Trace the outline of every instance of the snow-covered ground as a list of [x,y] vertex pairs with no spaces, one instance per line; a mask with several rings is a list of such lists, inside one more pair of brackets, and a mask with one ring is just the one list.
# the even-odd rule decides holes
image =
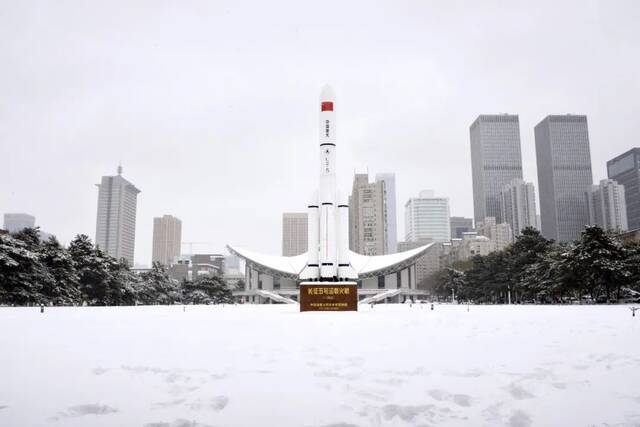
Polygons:
[[181,307],[77,308],[49,308],[41,315],[38,308],[0,308],[0,426],[143,426],[150,427],[225,426],[420,426],[427,425],[548,426],[640,425],[640,315],[633,318],[627,306],[470,306],[436,305],[434,312],[423,306],[392,305],[361,308],[357,313],[299,313],[296,306],[275,305],[269,306]]

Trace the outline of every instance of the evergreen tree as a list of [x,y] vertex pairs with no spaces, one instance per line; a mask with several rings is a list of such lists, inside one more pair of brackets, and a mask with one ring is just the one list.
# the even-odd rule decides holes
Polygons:
[[39,303],[43,300],[40,293],[44,282],[51,280],[41,262],[37,253],[30,251],[26,242],[5,234],[0,236],[0,303],[22,305]]
[[625,283],[631,275],[625,262],[626,252],[621,242],[597,226],[589,226],[581,233],[581,237],[567,254],[567,258],[576,263],[576,270],[580,274],[579,278],[591,296],[593,300],[597,300],[599,296],[603,294],[607,302],[611,301],[613,292],[618,295],[620,286]]
[[55,237],[52,237],[40,245],[39,251],[40,259],[50,275],[52,280],[45,282],[41,292],[44,298],[48,301],[57,305],[62,304],[72,304],[80,302],[79,279],[75,269],[73,259],[67,250],[61,246]]
[[114,258],[110,258],[108,263],[109,277],[105,298],[108,305],[135,305],[138,298],[137,290],[139,282],[138,276],[132,272],[126,259],[122,258],[117,262]]
[[141,274],[140,281],[138,288],[138,299],[144,304],[172,304],[181,301],[181,295],[179,286],[170,278],[164,266],[158,262],[154,262],[150,271]]
[[185,299],[185,302],[196,304],[207,304],[211,303],[216,304],[233,302],[232,293],[227,284],[219,276],[205,276],[198,279],[194,282],[185,282],[183,286]]
[[70,244],[68,250],[79,278],[79,289],[82,294],[82,299],[91,305],[103,305],[107,304],[107,293],[108,285],[113,279],[110,272],[109,259],[99,248],[95,248],[87,235],[78,235]]

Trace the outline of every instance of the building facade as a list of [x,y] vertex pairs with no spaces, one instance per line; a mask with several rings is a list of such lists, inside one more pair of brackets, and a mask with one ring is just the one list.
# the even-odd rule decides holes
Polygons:
[[171,215],[163,215],[163,217],[154,217],[152,254],[152,262],[158,262],[166,266],[170,265],[176,258],[180,256],[181,250],[181,220]]
[[465,232],[460,242],[451,242],[456,243],[452,249],[455,251],[454,254],[453,261],[464,261],[476,256],[485,256],[494,250],[494,245],[489,237],[480,235],[476,232]]
[[485,236],[491,241],[490,248],[491,251],[498,251],[504,249],[513,242],[513,235],[511,227],[507,222],[497,223],[495,217],[487,217],[476,225],[477,234],[480,236]]
[[563,242],[571,241],[578,238],[585,225],[590,221],[584,193],[593,185],[587,118],[583,115],[549,115],[534,128],[535,137],[542,234],[547,238]]
[[604,229],[619,232],[623,232],[628,230],[627,212],[625,197],[625,187],[610,179],[600,180],[599,185],[594,185],[589,191],[585,192],[586,202],[588,207],[589,217],[589,224],[593,225],[597,225]]
[[380,173],[376,175],[376,182],[384,181],[384,205],[386,224],[386,235],[385,239],[386,245],[385,250],[385,254],[389,254],[398,252],[397,246],[398,242],[397,233],[397,215],[396,208],[397,204],[396,197],[396,192],[395,173]]
[[510,224],[514,237],[520,235],[522,230],[528,227],[537,228],[535,189],[533,183],[529,183],[519,179],[514,179],[508,184],[504,186],[501,192],[501,211],[504,222]]
[[500,193],[503,187],[514,179],[522,179],[522,164],[519,119],[517,115],[502,114],[504,115],[480,115],[473,123],[470,128],[471,153],[474,207],[474,217],[476,225],[486,217],[495,217],[499,223],[503,221],[501,216],[500,201]]
[[96,184],[99,189],[96,228],[96,245],[109,255],[118,259],[123,258],[133,265],[135,242],[135,235],[137,200],[137,195],[141,192],[134,185],[122,177],[122,167],[118,167],[118,176],[103,176],[100,184]]
[[405,205],[405,225],[406,229],[405,240],[407,241],[416,242],[421,240],[430,239],[435,242],[448,242],[451,238],[451,231],[449,202],[448,198],[440,197],[435,197],[434,191],[428,190],[424,190],[420,192],[419,197],[409,199]]
[[385,181],[369,182],[367,174],[355,174],[353,183],[352,192],[349,198],[349,249],[363,255],[384,255],[387,246],[385,240],[387,234],[384,201],[384,195]]
[[607,170],[608,178],[614,180],[619,184],[624,186],[626,209],[628,225],[629,230],[640,229],[640,147],[636,147],[612,159],[607,162]]
[[20,231],[26,228],[35,228],[35,217],[31,215],[24,213],[4,213],[4,229],[11,233],[15,233]]
[[308,213],[283,213],[282,222],[282,256],[294,256],[299,255],[307,251],[308,243]]
[[462,238],[462,233],[473,231],[473,218],[458,217],[454,216],[450,217],[451,233],[451,238]]

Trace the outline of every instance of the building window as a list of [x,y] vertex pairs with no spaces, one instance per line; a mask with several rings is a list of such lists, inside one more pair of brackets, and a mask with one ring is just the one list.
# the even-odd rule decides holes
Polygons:
[[378,275],[378,289],[384,289],[385,287],[385,277],[384,275],[380,275],[379,277]]

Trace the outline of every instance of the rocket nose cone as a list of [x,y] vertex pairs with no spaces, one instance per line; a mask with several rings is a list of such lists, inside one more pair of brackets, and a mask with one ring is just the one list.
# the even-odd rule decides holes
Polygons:
[[329,85],[325,85],[322,89],[320,97],[321,102],[322,101],[329,101],[334,102],[335,100],[335,94],[333,89]]

